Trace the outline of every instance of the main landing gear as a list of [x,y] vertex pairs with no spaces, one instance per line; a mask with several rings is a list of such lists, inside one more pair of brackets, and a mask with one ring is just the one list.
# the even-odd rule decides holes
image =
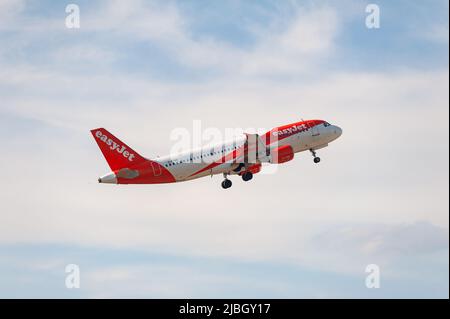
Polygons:
[[231,180],[227,179],[225,179],[222,183],[222,185],[221,183],[223,189],[227,189],[231,187],[232,185],[232,184]]
[[248,182],[246,181],[250,181],[253,177],[253,173],[251,172],[245,172],[242,176],[243,181]]
[[225,178],[221,185],[223,189],[227,189],[231,187],[232,185],[232,181],[227,178],[228,175],[226,174],[224,174],[224,178]]
[[321,160],[320,157],[317,156],[315,151],[312,149],[310,149],[310,151],[312,154],[314,158],[314,163],[320,163]]
[[[223,189],[227,189],[231,187],[232,185],[232,181],[228,179],[228,174],[224,173],[224,179],[221,185]],[[246,172],[242,174],[242,180],[246,182],[252,180],[253,178],[253,173],[251,172]]]

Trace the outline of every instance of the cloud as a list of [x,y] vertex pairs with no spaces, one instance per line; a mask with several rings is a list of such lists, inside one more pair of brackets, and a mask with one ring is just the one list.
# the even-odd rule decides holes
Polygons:
[[[445,104],[448,73],[425,74],[421,72],[389,75],[359,74],[335,75],[299,89],[296,85],[255,83],[247,84],[219,82],[206,85],[164,85],[132,78],[94,78],[62,77],[53,74],[23,73],[17,71],[5,76],[4,82],[17,77],[18,85],[29,93],[28,98],[5,97],[5,108],[13,119],[4,122],[5,130],[22,122],[21,117],[36,119],[34,126],[47,133],[22,132],[13,140],[3,134],[3,145],[14,152],[4,155],[4,160],[18,167],[5,172],[4,179],[13,181],[3,193],[11,197],[5,204],[5,210],[14,211],[4,223],[3,240],[18,240],[28,233],[30,238],[53,240],[71,229],[79,235],[67,240],[95,241],[103,244],[146,245],[153,244],[171,246],[160,229],[176,229],[193,239],[187,245],[197,246],[199,251],[211,251],[220,244],[226,252],[237,243],[227,240],[235,223],[240,220],[248,227],[264,211],[268,219],[259,219],[261,229],[249,240],[250,244],[259,242],[271,246],[274,238],[263,238],[276,218],[301,224],[306,220],[342,219],[346,220],[404,222],[424,219],[440,225],[448,223],[445,200],[446,180],[434,168],[446,169],[446,150],[440,141],[445,137],[448,109]],[[228,206],[216,205],[216,199],[222,195],[220,188],[211,189],[211,180],[198,180],[194,189],[191,183],[177,185],[152,187],[151,207],[144,208],[139,204],[149,199],[146,188],[100,188],[93,182],[107,167],[87,131],[94,126],[104,125],[148,157],[168,152],[170,148],[169,134],[172,127],[182,126],[190,128],[192,118],[198,115],[206,126],[227,127],[231,120],[210,114],[211,105],[242,116],[231,124],[236,126],[253,124],[269,127],[297,117],[299,103],[306,118],[314,115],[338,122],[346,131],[345,137],[329,150],[322,150],[329,159],[319,172],[311,169],[309,157],[299,156],[296,162],[279,168],[277,175],[263,177],[249,189],[239,184],[235,199],[239,209],[230,215]],[[296,198],[298,190],[307,198],[300,209],[293,203],[286,203],[282,215],[273,215],[279,209],[276,202],[248,202],[248,198],[263,192],[273,192],[271,196],[281,196],[276,190],[285,188],[284,196]],[[199,193],[207,194],[201,212],[194,204],[179,206],[175,203],[167,203],[166,196],[173,196],[178,193],[186,194],[183,200],[199,197]],[[35,206],[49,215],[49,222],[54,218],[64,226],[61,230],[50,228],[45,220],[42,228],[34,228],[41,218],[30,209]],[[433,126],[427,129],[427,136],[417,135],[412,142],[409,135],[418,129],[417,125],[424,117],[436,119]],[[186,217],[209,224],[223,218],[222,228],[191,225],[196,231],[183,230]],[[103,224],[106,216],[113,217],[100,238],[95,230],[97,223],[85,222],[94,219]],[[34,161],[28,160],[31,149],[20,147],[31,140],[41,147],[33,149]],[[261,109],[269,109],[274,105],[285,106],[270,118]],[[392,133],[401,143],[395,144],[395,151],[403,156],[392,158]],[[14,194],[25,191],[30,196],[26,203]],[[176,119],[170,113],[150,106],[178,110]],[[216,241],[202,243],[202,238],[220,234]],[[301,183],[290,175],[291,171],[301,172]],[[416,144],[430,149],[417,155]],[[408,106],[408,121],[404,119],[405,110],[398,106]],[[265,190],[265,182],[273,183],[273,190]],[[172,247],[178,250],[179,241],[175,239]],[[388,201],[389,206],[379,202],[380,197]],[[209,216],[209,207],[214,207],[215,214]],[[67,99],[75,87],[74,99]],[[355,150],[359,160],[351,161]],[[24,173],[18,176],[14,173],[20,168]],[[71,164],[82,169],[67,169]],[[106,212],[104,203],[109,203],[110,210]],[[359,189],[363,180],[367,189]],[[242,217],[240,209],[249,211]],[[132,211],[123,217],[122,211]],[[149,226],[153,235],[146,234]],[[437,144],[428,144],[430,138]],[[437,155],[430,159],[429,152]],[[177,106],[182,100],[184,108]],[[62,96],[55,98],[54,91]],[[428,108],[422,108],[425,100]],[[73,221],[72,214],[79,216]]]
[[311,238],[310,242],[312,251],[320,251],[320,258],[326,258],[333,259],[334,267],[339,267],[338,263],[342,263],[342,269],[349,271],[355,266],[373,263],[385,266],[385,272],[393,274],[401,274],[401,269],[393,269],[400,260],[414,260],[419,255],[425,258],[437,253],[448,254],[448,229],[435,226],[427,222],[421,221],[407,224],[370,224],[334,225],[320,232]]
[[424,38],[428,40],[439,44],[443,44],[448,46],[449,40],[449,29],[448,22],[446,25],[442,24],[437,24],[433,25],[430,29],[425,32],[421,33]]
[[335,11],[329,7],[322,7],[311,10],[300,8],[294,18],[285,30],[278,30],[268,35],[266,31],[261,32],[260,38],[261,40],[256,49],[244,58],[242,65],[245,74],[259,75],[288,74],[301,74],[308,70],[314,69],[319,59],[326,58],[331,52],[335,51],[334,39],[338,32],[339,28],[338,18]]
[[76,45],[57,49],[53,54],[53,56],[55,63],[89,63],[93,64],[97,63],[106,64],[111,64],[116,58],[114,54],[110,51],[95,46],[83,45]]
[[[268,26],[262,27],[253,32],[256,42],[252,48],[245,49],[212,36],[194,36],[189,28],[190,22],[175,5],[135,0],[125,3],[118,1],[100,2],[95,11],[83,10],[82,15],[82,27],[76,32],[96,38],[96,33],[104,36],[98,40],[103,43],[106,37],[114,41],[127,42],[131,39],[140,44],[150,44],[162,50],[183,67],[207,71],[213,70],[222,74],[248,76],[297,74],[315,69],[318,61],[334,51],[333,40],[338,32],[339,25],[336,13],[330,6],[312,7],[291,6],[294,13],[290,18],[274,16]],[[69,58],[83,54],[92,62],[104,62],[105,52],[80,38],[73,38],[74,31],[65,29],[60,17],[42,19],[35,17],[25,19],[16,15],[14,21],[10,23],[9,29],[19,33],[21,37],[26,38],[29,43],[35,41],[31,35],[37,38],[49,33],[63,39],[64,48],[57,48],[57,62],[63,54]],[[118,49],[110,47],[108,55],[119,54]],[[53,59],[55,52],[47,58]],[[79,44],[74,45],[73,41]]]
[[19,14],[21,13],[24,8],[25,4],[24,1],[20,0],[1,0],[0,3],[0,30],[16,19]]
[[[253,260],[233,257],[196,256],[185,252],[178,254],[156,253],[147,247],[140,250],[135,247],[122,249],[101,247],[46,244],[20,245],[1,245],[0,273],[8,273],[8,278],[2,278],[1,296],[58,297],[111,298],[194,298],[215,297],[264,298],[362,298],[387,297],[402,298],[445,297],[448,293],[448,268],[448,230],[422,222],[417,223],[390,225],[383,224],[353,223],[310,225],[313,230],[308,236],[309,240],[278,246],[281,258]],[[81,289],[75,291],[64,289],[65,265],[76,263],[81,269]],[[365,288],[366,265],[375,263],[380,266],[382,289],[375,291]],[[287,250],[298,258],[288,260],[284,257]],[[367,249],[373,242],[382,243],[377,249]],[[44,283],[50,289],[41,289]]]

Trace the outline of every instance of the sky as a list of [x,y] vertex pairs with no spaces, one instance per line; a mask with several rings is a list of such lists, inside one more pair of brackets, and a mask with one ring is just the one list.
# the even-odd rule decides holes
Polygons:
[[[380,28],[370,29],[366,27],[366,0],[325,1],[139,1],[72,1],[80,8],[80,28],[66,28],[66,8],[70,2],[43,0],[0,0],[0,136],[2,173],[0,227],[0,298],[449,298],[449,64],[448,1],[371,1],[380,7]],[[109,170],[89,130],[103,126],[148,158],[169,153],[172,145],[171,133],[180,127],[193,132],[193,122],[200,121],[203,128],[270,128],[304,119],[325,119],[343,129],[342,137],[317,153],[323,161],[315,166],[309,153],[296,154],[296,158],[273,171],[266,167],[248,184],[234,178],[233,187],[225,192],[220,186],[221,175],[178,184],[129,186],[99,185],[96,178]],[[80,271],[80,288],[66,288],[66,265],[76,264]],[[366,286],[368,264],[380,267],[380,287],[370,289]]]

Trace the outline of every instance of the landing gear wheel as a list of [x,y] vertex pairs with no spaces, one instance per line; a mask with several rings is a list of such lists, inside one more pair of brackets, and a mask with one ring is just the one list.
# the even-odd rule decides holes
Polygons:
[[222,183],[221,185],[223,189],[227,189],[231,187],[232,185],[232,184],[231,180],[227,179],[225,179]]
[[243,181],[246,181],[244,182],[250,181],[253,177],[253,173],[251,172],[247,172],[243,174],[242,177]]
[[314,158],[314,163],[320,163],[321,160],[319,156],[318,158],[316,155],[316,152],[312,149],[310,149],[310,151]]

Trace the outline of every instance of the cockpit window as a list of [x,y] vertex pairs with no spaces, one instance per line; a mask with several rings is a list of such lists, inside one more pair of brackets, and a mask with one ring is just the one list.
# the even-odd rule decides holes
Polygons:
[[327,127],[331,125],[330,123],[326,122],[323,123],[325,127]]

